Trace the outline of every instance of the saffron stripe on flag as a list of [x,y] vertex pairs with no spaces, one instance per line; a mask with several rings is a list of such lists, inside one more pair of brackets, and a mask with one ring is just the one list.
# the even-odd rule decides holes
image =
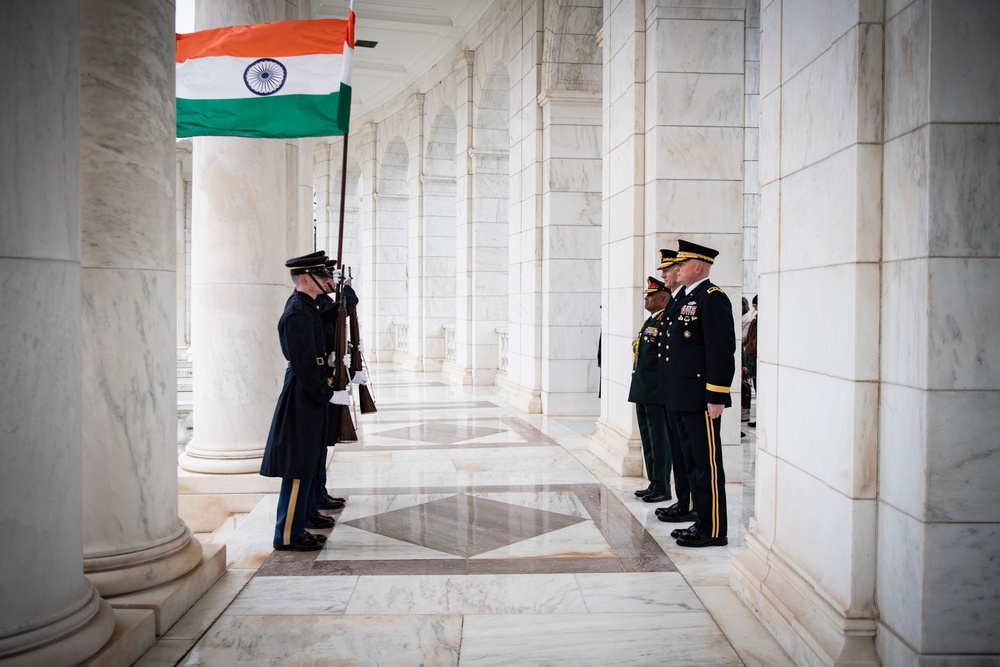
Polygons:
[[176,46],[176,62],[180,63],[192,58],[219,56],[250,57],[271,57],[275,58],[322,53],[342,53],[346,47],[354,49],[353,27],[347,21],[336,19],[317,19],[274,22],[245,26],[231,26],[177,35]]
[[206,136],[235,136],[261,138],[286,138],[320,136],[337,136],[348,131],[351,100],[351,87],[344,85],[339,92],[324,96],[298,95],[211,100],[177,99],[177,137]]

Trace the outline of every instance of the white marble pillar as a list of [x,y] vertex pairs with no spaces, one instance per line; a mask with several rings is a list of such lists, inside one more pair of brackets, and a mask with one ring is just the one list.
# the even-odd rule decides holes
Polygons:
[[424,163],[426,152],[426,122],[424,94],[414,94],[407,98],[404,109],[409,160],[409,167],[407,171],[407,266],[406,273],[407,291],[407,320],[408,326],[406,352],[397,352],[394,356],[394,366],[413,371],[436,370],[440,367],[432,362],[426,366],[428,326],[427,308],[430,304],[426,287],[428,255],[424,192]]
[[633,407],[627,400],[630,385],[632,361],[631,343],[645,319],[642,303],[642,288],[658,257],[657,247],[652,237],[648,243],[643,203],[645,188],[643,133],[645,125],[645,33],[643,29],[644,3],[640,0],[629,0],[616,4],[605,3],[604,26],[601,38],[603,57],[603,147],[601,267],[601,344],[602,356],[601,379],[601,411],[591,443],[590,451],[622,476],[642,476],[643,466],[640,440]]
[[745,57],[744,160],[743,227],[743,277],[742,290],[749,301],[759,290],[758,247],[758,235],[760,211],[759,137],[760,133],[760,0],[746,0],[745,21],[745,38],[746,50]]
[[[297,207],[297,193],[287,191],[286,142],[279,140],[200,136],[193,141],[192,224],[192,333],[194,414],[196,430],[179,464],[187,471],[209,473],[257,473],[286,363],[278,345],[276,325],[291,289],[285,262],[289,255],[286,247],[289,206]],[[285,19],[284,9],[267,0],[201,0],[197,21],[198,29]]]
[[887,3],[885,20],[884,151],[883,172],[880,383],[879,387],[876,599],[879,613],[875,644],[883,665],[1000,664],[1000,497],[996,486],[1000,476],[1000,342],[1000,224],[1000,39],[1000,7],[994,2],[943,3],[923,0],[908,4]]
[[176,202],[174,188],[177,165],[173,106],[173,9],[155,0],[146,0],[122,8],[115,0],[83,0],[81,55],[81,220],[82,254],[81,262],[83,390],[89,401],[83,415],[84,571],[105,597],[152,587],[187,573],[200,562],[201,548],[177,513],[176,434]]
[[[457,173],[456,326],[456,360],[441,368],[450,381],[466,385],[492,385],[495,381],[498,365],[498,328],[507,325],[508,316],[509,227],[508,223],[509,159],[509,75],[501,65],[486,72],[476,72],[474,55],[466,51],[456,60],[453,69],[457,90],[457,150],[460,166]],[[473,73],[482,78],[478,90],[474,84]]]
[[[761,97],[760,158],[761,186],[758,414],[755,517],[745,538],[748,550],[733,558],[730,585],[773,633],[797,665],[877,665],[875,614],[886,603],[875,596],[876,564],[885,554],[876,527],[892,504],[878,505],[879,490],[880,340],[887,341],[886,331],[880,331],[880,260],[884,233],[882,221],[883,59],[882,3],[804,4],[775,0],[763,3],[761,22]],[[899,361],[907,373],[920,362],[908,353],[922,335],[916,319],[915,326],[892,332],[891,340],[908,351]],[[905,451],[906,466],[922,471],[925,464],[916,438],[900,434],[895,445]],[[895,570],[901,595],[921,589],[920,577]],[[932,304],[925,299],[906,298],[904,310],[918,318]],[[912,555],[920,543],[907,540],[890,546]],[[908,482],[906,494],[916,490],[925,478],[921,472]],[[910,227],[918,218],[908,215],[901,226]]]
[[80,278],[79,83],[80,7],[76,1],[41,0],[6,6],[0,28],[0,57],[18,66],[3,68],[0,74],[5,120],[0,126],[0,183],[4,183],[0,206],[0,355],[6,381],[0,387],[0,500],[0,522],[4,532],[0,557],[0,665],[73,666],[97,652],[110,638],[115,626],[114,613],[82,573],[81,476],[81,424],[82,402],[80,336]]
[[188,304],[187,243],[187,214],[190,191],[189,184],[184,177],[184,162],[191,159],[191,140],[177,141],[175,179],[175,228],[176,314],[176,345],[179,353],[186,352],[189,342],[187,335]]

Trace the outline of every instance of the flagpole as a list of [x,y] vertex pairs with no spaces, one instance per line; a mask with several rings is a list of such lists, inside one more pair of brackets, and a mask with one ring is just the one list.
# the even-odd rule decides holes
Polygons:
[[340,195],[339,229],[338,234],[337,263],[338,268],[343,272],[344,270],[342,258],[344,238],[345,212],[347,172],[348,158],[348,132],[345,132],[343,136],[342,175]]

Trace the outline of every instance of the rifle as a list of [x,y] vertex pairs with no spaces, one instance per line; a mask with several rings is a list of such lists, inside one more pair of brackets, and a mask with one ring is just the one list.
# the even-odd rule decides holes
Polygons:
[[[333,346],[334,358],[333,388],[335,392],[343,392],[346,396],[348,381],[348,370],[343,361],[347,351],[346,325],[347,315],[347,310],[338,293],[334,326]],[[353,423],[349,405],[344,404],[340,406],[340,413],[337,442],[354,442],[358,440],[357,433]]]
[[[348,311],[350,325],[351,355],[351,374],[353,378],[356,373],[364,371],[364,363],[359,344],[360,340],[359,326],[357,316],[357,307],[356,305]],[[362,414],[368,414],[378,412],[375,403],[367,384],[367,377],[364,382],[358,384],[360,410]],[[350,270],[348,266],[348,273],[350,276]]]

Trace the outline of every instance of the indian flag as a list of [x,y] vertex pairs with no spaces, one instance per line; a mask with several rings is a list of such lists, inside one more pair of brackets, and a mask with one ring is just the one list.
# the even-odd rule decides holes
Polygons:
[[176,36],[176,55],[177,137],[206,135],[279,138],[344,135],[348,131],[351,97],[351,73],[353,56],[355,16],[352,2],[348,20],[302,20],[220,28]]

